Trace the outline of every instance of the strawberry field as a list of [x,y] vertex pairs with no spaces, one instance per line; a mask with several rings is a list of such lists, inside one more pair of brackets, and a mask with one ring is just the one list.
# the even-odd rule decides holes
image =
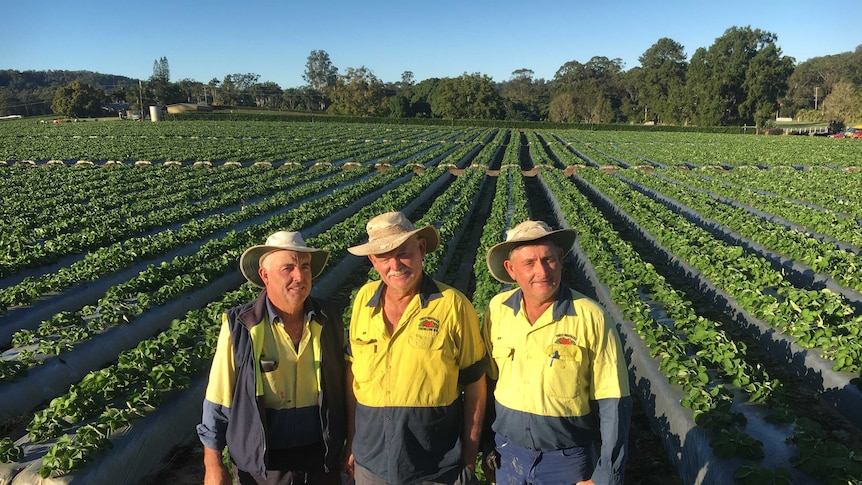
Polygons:
[[[352,291],[369,277],[368,262],[345,251],[362,241],[369,216],[400,209],[418,224],[434,224],[441,233],[441,247],[425,259],[426,272],[464,291],[480,312],[502,286],[489,276],[483,255],[510,227],[530,217],[580,232],[564,274],[570,285],[599,300],[617,320],[628,360],[633,393],[649,427],[683,483],[730,484],[845,484],[862,482],[862,180],[862,152],[857,141],[809,137],[344,124],[260,122],[67,123],[56,125],[20,120],[0,123],[0,484],[61,483],[134,483],[159,468],[173,447],[192,444],[222,310],[256,297],[237,268],[240,253],[278,229],[300,230],[310,245],[331,249],[332,258],[313,291],[348,306]],[[634,471],[629,483],[651,483]],[[632,460],[647,451],[632,445]]]

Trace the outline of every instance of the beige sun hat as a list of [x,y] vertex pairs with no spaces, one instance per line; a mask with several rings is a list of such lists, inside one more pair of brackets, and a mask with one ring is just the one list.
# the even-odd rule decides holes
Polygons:
[[288,250],[307,253],[311,253],[311,268],[312,278],[316,278],[321,273],[329,258],[330,252],[326,250],[313,248],[307,246],[300,232],[278,231],[267,238],[264,244],[250,247],[240,256],[240,269],[247,280],[261,288],[265,286],[259,274],[260,263],[263,256],[271,252],[281,250]]
[[426,252],[430,253],[439,246],[439,235],[437,229],[430,225],[417,229],[401,212],[389,212],[374,217],[367,222],[366,229],[369,238],[366,243],[348,248],[349,253],[359,256],[376,255],[388,252],[400,246],[412,236],[415,235],[426,240]]
[[527,220],[506,231],[506,240],[493,246],[487,253],[486,260],[491,275],[500,282],[507,283],[515,283],[506,270],[503,262],[508,259],[511,251],[517,247],[527,243],[544,239],[549,239],[555,243],[566,253],[570,250],[577,236],[577,231],[570,229],[553,230],[543,221]]

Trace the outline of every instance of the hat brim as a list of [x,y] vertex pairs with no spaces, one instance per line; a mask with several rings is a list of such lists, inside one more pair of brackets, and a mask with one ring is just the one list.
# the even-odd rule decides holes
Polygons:
[[240,268],[242,273],[248,281],[260,288],[266,287],[259,274],[259,265],[261,257],[270,252],[284,250],[308,253],[311,255],[311,271],[313,279],[318,277],[322,272],[330,256],[330,252],[322,249],[308,248],[289,248],[277,246],[257,245],[246,250],[240,257]]
[[439,245],[440,240],[438,230],[433,226],[429,225],[421,228],[368,242],[360,245],[347,248],[350,253],[357,256],[363,256],[383,254],[399,247],[411,237],[415,235],[426,240],[426,254],[434,251]]
[[537,238],[525,240],[507,241],[496,244],[489,250],[486,256],[486,261],[490,274],[497,280],[501,282],[511,284],[516,282],[509,274],[504,265],[504,261],[508,259],[510,253],[514,248],[525,245],[534,244],[539,241],[548,240],[552,241],[563,250],[564,255],[570,251],[577,237],[577,232],[573,229],[559,229],[561,230],[552,231]]

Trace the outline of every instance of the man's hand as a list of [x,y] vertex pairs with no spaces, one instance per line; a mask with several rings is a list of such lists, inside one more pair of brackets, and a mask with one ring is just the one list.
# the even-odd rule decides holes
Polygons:
[[485,475],[491,483],[496,483],[496,471],[500,466],[500,454],[493,448],[483,455],[482,468]]
[[350,483],[354,481],[354,458],[352,453],[349,453],[344,461],[342,468],[342,472],[347,475],[346,483]]

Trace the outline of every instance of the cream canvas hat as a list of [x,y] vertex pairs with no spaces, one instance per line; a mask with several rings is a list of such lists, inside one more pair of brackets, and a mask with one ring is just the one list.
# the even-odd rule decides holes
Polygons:
[[508,259],[511,251],[517,247],[527,243],[544,239],[548,239],[556,243],[566,253],[570,250],[577,236],[577,231],[570,229],[551,230],[549,226],[543,221],[537,221],[527,220],[506,231],[506,240],[493,246],[487,253],[486,260],[491,275],[500,282],[507,283],[515,283],[506,270],[503,262]]
[[312,248],[308,247],[299,232],[279,231],[267,237],[265,244],[250,247],[240,256],[240,269],[247,280],[261,288],[265,286],[259,274],[260,262],[265,255],[271,252],[281,250],[288,250],[307,253],[311,253],[311,266],[312,278],[316,278],[321,273],[329,258],[330,254],[327,250]]
[[385,253],[399,247],[413,235],[426,239],[426,250],[429,254],[439,246],[439,235],[435,227],[430,225],[417,229],[401,212],[389,212],[374,217],[365,225],[369,240],[364,244],[348,248],[349,253],[359,256],[375,255]]

